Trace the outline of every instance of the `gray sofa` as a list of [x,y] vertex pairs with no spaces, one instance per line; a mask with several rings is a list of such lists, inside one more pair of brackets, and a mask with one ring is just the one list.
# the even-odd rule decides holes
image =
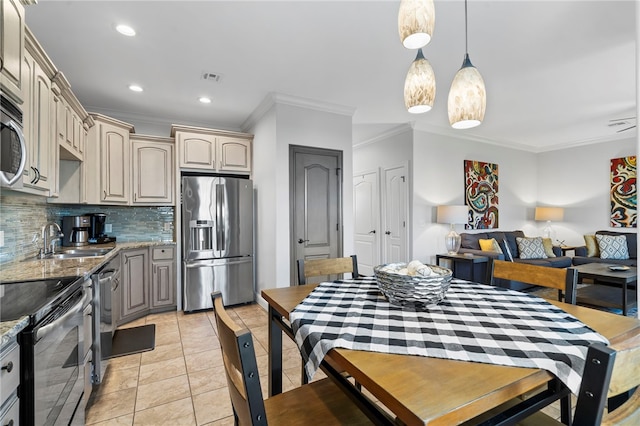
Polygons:
[[[571,257],[563,256],[560,247],[553,247],[553,251],[556,256],[542,259],[520,259],[519,252],[516,240],[517,237],[525,237],[523,231],[494,231],[474,233],[461,233],[461,247],[458,253],[471,253],[477,255],[496,259],[505,260],[505,254],[494,252],[481,250],[479,242],[480,239],[495,239],[501,247],[503,253],[507,253],[505,246],[507,243],[514,262],[518,262],[550,267],[563,268],[570,267],[572,263]],[[531,287],[530,285],[514,281],[502,280],[497,280],[496,284],[501,287],[519,290]],[[475,264],[474,276],[487,277],[487,263]],[[466,276],[471,276],[471,270],[465,270],[462,264],[457,267],[457,275],[463,278]],[[472,266],[466,264],[467,269]]]
[[627,246],[629,253],[629,259],[603,259],[599,257],[591,257],[587,256],[587,250],[586,246],[577,247],[575,250],[575,254],[573,258],[573,265],[580,265],[590,263],[599,263],[618,264],[632,266],[637,266],[637,233],[626,233],[613,231],[601,230],[594,233],[597,235],[624,235],[627,240]]

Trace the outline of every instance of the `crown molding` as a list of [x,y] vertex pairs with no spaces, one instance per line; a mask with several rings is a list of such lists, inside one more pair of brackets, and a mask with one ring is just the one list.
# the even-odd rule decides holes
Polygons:
[[413,121],[406,123],[402,123],[391,128],[383,132],[376,136],[353,145],[353,149],[358,149],[363,148],[366,146],[374,144],[398,135],[409,132],[413,131],[414,125]]

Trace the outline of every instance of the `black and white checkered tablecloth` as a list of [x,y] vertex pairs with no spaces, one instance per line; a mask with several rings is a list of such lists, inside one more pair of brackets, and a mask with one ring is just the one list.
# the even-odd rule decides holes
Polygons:
[[341,348],[399,354],[407,354],[512,366],[547,369],[565,383],[574,394],[578,392],[588,346],[596,341],[608,344],[607,339],[591,329],[574,317],[542,299],[525,293],[453,279],[444,301],[426,311],[417,311],[390,304],[379,291],[374,276],[361,279],[322,283],[291,312],[290,319],[297,344],[301,349],[307,375],[313,377],[326,353],[333,348]]

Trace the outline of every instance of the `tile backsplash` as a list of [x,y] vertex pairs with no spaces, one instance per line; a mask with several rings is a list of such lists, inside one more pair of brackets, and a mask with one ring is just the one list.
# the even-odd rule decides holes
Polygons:
[[4,246],[0,248],[0,264],[10,261],[19,260],[36,255],[41,245],[41,227],[48,222],[53,221],[61,225],[63,216],[77,215],[100,212],[107,215],[106,223],[112,225],[112,231],[106,234],[116,237],[118,242],[144,241],[174,241],[174,207],[142,207],[120,206],[86,205],[59,205],[47,203],[46,198],[10,191],[3,191],[0,195],[0,231],[4,231]]

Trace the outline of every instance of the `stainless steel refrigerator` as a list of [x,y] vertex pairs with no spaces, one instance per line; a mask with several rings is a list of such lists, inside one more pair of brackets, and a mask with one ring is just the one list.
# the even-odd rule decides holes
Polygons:
[[212,291],[221,291],[224,305],[232,305],[254,301],[253,187],[250,179],[212,176],[186,176],[182,176],[182,254],[183,276],[183,308],[185,312],[213,308],[210,295]]

